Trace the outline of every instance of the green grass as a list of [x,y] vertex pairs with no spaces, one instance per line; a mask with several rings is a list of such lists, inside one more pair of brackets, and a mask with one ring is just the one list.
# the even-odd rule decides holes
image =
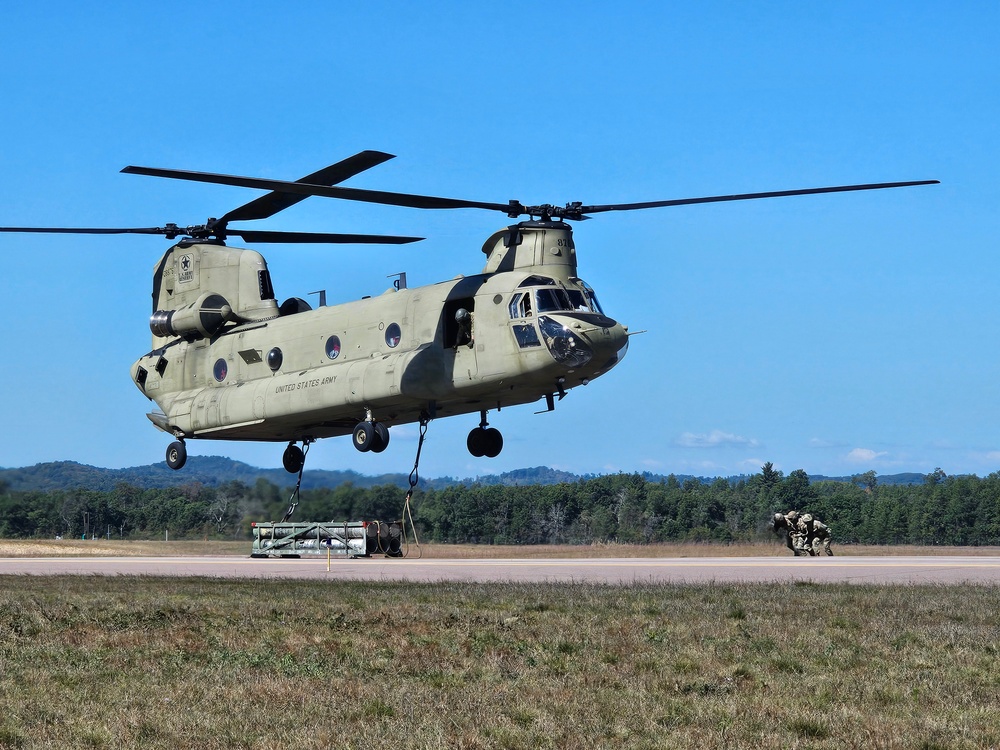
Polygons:
[[0,598],[0,748],[306,748],[387,746],[409,748],[983,748],[1000,746],[1000,593],[996,587],[957,586],[767,585],[638,586],[234,581],[191,579],[1,576]]

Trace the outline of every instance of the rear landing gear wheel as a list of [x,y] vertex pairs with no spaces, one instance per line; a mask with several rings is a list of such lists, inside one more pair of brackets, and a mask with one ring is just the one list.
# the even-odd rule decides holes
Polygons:
[[302,450],[292,442],[285,450],[282,457],[283,466],[287,472],[294,474],[299,472],[304,464],[305,456]]
[[354,430],[352,437],[354,446],[358,451],[365,452],[371,451],[375,442],[375,426],[373,422],[367,421],[362,421],[357,424]]
[[166,451],[166,462],[169,468],[173,470],[179,470],[185,465],[187,457],[186,446],[182,441],[175,441],[169,445]]
[[374,425],[374,435],[370,450],[375,453],[380,453],[384,451],[388,445],[390,437],[388,427],[377,421]]

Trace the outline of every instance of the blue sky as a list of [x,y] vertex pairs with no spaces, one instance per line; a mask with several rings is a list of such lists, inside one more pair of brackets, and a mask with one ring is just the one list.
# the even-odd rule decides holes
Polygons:
[[[0,225],[143,226],[198,223],[248,201],[258,192],[118,174],[123,165],[136,164],[294,179],[365,148],[398,155],[349,185],[491,201],[610,203],[894,180],[940,179],[941,186],[604,214],[575,226],[581,274],[597,291],[607,312],[636,330],[627,358],[614,372],[570,394],[551,415],[520,406],[490,416],[507,441],[498,459],[472,459],[463,446],[477,415],[431,423],[421,467],[423,476],[472,476],[543,464],[580,473],[648,471],[721,475],[756,472],[766,460],[783,470],[832,475],[910,471],[987,474],[1000,468],[998,187],[1000,5],[995,2],[533,3],[302,2],[278,5],[203,2],[170,4],[42,2],[4,9],[0,26],[0,192]],[[128,366],[147,349],[151,268],[169,244],[160,237],[0,236],[0,327],[6,344],[0,378],[0,467],[67,459],[111,468],[161,462],[168,439],[143,416],[150,405],[129,380]],[[502,215],[472,210],[431,212],[310,198],[258,228],[409,234],[429,239],[407,247],[264,247],[279,299],[326,287],[331,303],[383,292],[390,274],[405,270],[411,287],[481,270],[483,240],[507,221]],[[399,426],[386,453],[359,455],[346,439],[322,440],[310,452],[309,467],[408,472],[416,445],[416,429]],[[282,446],[190,441],[191,454],[225,455],[260,466],[278,466]]]

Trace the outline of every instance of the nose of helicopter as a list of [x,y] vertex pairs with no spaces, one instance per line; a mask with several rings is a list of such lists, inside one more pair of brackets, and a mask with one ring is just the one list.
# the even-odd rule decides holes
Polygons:
[[581,331],[581,335],[585,337],[593,348],[595,353],[593,361],[601,373],[608,371],[623,359],[628,350],[629,338],[626,328],[621,324],[612,320],[613,325],[605,327],[597,327],[587,330]]
[[590,377],[595,377],[610,369],[624,357],[628,347],[628,333],[623,325],[604,316],[549,315],[540,317],[539,326],[549,352],[558,363],[577,371],[586,371]]

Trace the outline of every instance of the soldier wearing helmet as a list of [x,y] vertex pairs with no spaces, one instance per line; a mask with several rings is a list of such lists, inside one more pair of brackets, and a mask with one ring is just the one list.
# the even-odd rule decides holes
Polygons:
[[833,555],[830,547],[831,537],[829,527],[806,512],[799,518],[796,527],[805,540],[810,555],[819,555],[821,548],[828,557]]
[[800,518],[798,511],[792,510],[784,514],[776,511],[772,520],[772,528],[775,533],[784,533],[787,547],[792,551],[794,556],[798,556],[807,552],[807,537],[799,530],[798,525]]

